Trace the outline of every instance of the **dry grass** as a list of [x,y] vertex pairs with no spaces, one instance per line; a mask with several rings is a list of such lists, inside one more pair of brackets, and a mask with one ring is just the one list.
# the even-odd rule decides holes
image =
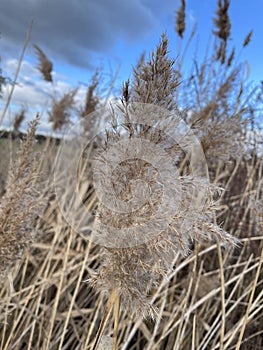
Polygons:
[[[156,302],[159,308],[159,315],[156,322],[139,318],[134,320],[122,310],[119,321],[118,342],[121,349],[204,349],[219,348],[221,331],[223,334],[224,348],[234,349],[244,323],[246,327],[241,349],[252,349],[262,345],[262,307],[263,303],[262,286],[263,279],[261,265],[262,235],[242,239],[243,248],[230,255],[223,253],[224,279],[224,301],[220,295],[222,288],[220,277],[221,273],[217,245],[196,248],[195,254],[186,259],[178,258],[175,262],[175,269],[152,295],[152,301]],[[98,266],[99,249],[92,246],[65,226],[64,220],[58,215],[55,224],[51,225],[39,241],[33,245],[33,250],[25,258],[21,267],[17,272],[15,279],[4,285],[1,291],[1,349],[89,349],[93,340],[104,310],[105,299],[95,294],[88,284],[84,282]],[[112,335],[110,322],[104,333]],[[254,292],[252,302],[248,300]],[[224,329],[222,329],[222,319],[224,319]]]
[[[243,167],[247,174],[243,182],[234,178],[233,173],[238,174],[238,168],[223,170],[218,168],[217,176],[227,184],[227,198],[219,217],[224,216],[225,225],[232,233],[241,237],[242,246],[229,253],[223,251],[215,244],[196,245],[194,253],[187,258],[177,257],[174,261],[174,268],[161,283],[158,288],[152,291],[151,300],[158,308],[158,316],[155,322],[148,319],[134,318],[121,308],[118,331],[118,348],[126,349],[220,349],[220,344],[222,349],[236,349],[240,337],[242,349],[256,349],[262,347],[262,314],[263,296],[262,292],[263,274],[261,266],[263,257],[262,221],[252,214],[256,211],[252,207],[254,196],[262,198],[262,163],[254,164],[243,163]],[[54,200],[49,205],[43,218],[42,234],[25,256],[21,264],[16,268],[3,285],[1,292],[1,327],[1,349],[90,349],[103,314],[106,300],[104,296],[97,294],[86,281],[98,267],[101,256],[100,248],[91,244],[68,227]],[[111,317],[104,333],[112,336]],[[257,207],[258,212],[262,217],[262,208]],[[239,217],[234,225],[232,217]],[[243,188],[242,192],[234,187]]]
[[[106,132],[106,141],[97,144],[107,148],[123,137],[123,127],[130,140],[135,136],[143,137],[156,144],[169,146],[170,154],[175,156],[186,189],[183,197],[187,202],[189,186],[202,186],[201,182],[189,177],[189,162],[167,136],[155,127],[135,126],[126,110],[131,102],[147,102],[171,111],[180,108],[180,116],[189,124],[202,143],[207,160],[210,180],[213,186],[221,186],[223,190],[220,203],[206,203],[213,214],[210,218],[197,209],[190,218],[192,231],[175,237],[166,232],[142,245],[131,248],[101,247],[87,240],[71,228],[60,211],[54,191],[52,178],[56,148],[51,139],[47,140],[41,157],[35,162],[33,140],[34,128],[29,131],[28,142],[18,157],[12,172],[6,170],[10,161],[9,147],[17,149],[16,141],[8,143],[0,138],[1,166],[0,170],[2,186],[0,194],[0,258],[10,258],[10,264],[2,263],[0,269],[4,276],[0,293],[0,350],[91,350],[99,328],[103,319],[103,335],[98,349],[145,350],[174,350],[239,349],[246,350],[263,349],[263,160],[257,156],[257,144],[248,152],[247,135],[262,97],[258,89],[249,90],[243,78],[243,66],[234,62],[235,47],[229,53],[227,47],[230,28],[228,13],[228,1],[219,1],[215,23],[217,40],[211,54],[200,63],[194,62],[190,76],[180,82],[179,77],[183,76],[182,64],[169,58],[167,38],[163,35],[160,43],[147,62],[143,56],[134,70],[133,80],[126,82],[118,109],[123,118],[121,123],[112,122],[112,129]],[[155,173],[149,171],[145,161],[136,160],[132,165],[129,161],[123,162],[122,168],[112,172],[121,198],[125,200],[130,198],[130,186],[122,171],[134,181],[142,177],[153,184]],[[110,223],[117,229],[140,219],[140,211],[136,212],[137,217],[121,217],[102,206],[98,206],[92,183],[85,204],[88,211],[97,208],[97,217],[105,224]],[[55,129],[63,127],[70,119],[69,109],[73,104],[75,90],[54,104],[50,113]],[[50,198],[39,218],[34,217],[34,206],[39,203],[35,195],[35,178],[31,174],[38,174],[42,192]],[[80,115],[97,109],[96,90],[98,83],[96,76],[88,90],[86,104]],[[216,241],[201,240],[204,227],[212,219]],[[159,189],[157,185],[154,200],[144,212],[151,216],[159,199]],[[223,240],[227,244],[233,244],[232,236],[240,239],[241,246],[225,250],[219,243]],[[155,320],[142,316],[155,309]],[[242,45],[247,46],[251,38],[250,32]],[[64,198],[70,197],[70,188],[65,188]],[[176,254],[187,250],[192,249],[191,255]],[[181,25],[177,35],[182,36],[185,29]],[[98,294],[92,285],[107,292]],[[186,8],[183,0],[178,15]],[[198,217],[202,228],[194,226]],[[223,45],[220,55],[217,48]],[[61,178],[69,176],[61,172]],[[32,235],[37,227],[38,235]],[[118,293],[121,297],[120,309]]]

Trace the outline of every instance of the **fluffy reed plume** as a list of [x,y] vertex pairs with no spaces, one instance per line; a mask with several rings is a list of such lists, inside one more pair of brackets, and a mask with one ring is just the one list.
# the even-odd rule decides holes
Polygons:
[[[182,151],[178,144],[168,136],[165,131],[176,127],[178,120],[165,120],[165,112],[154,105],[133,106],[129,107],[124,104],[118,106],[118,125],[113,121],[113,132],[108,131],[105,149],[95,157],[101,166],[96,171],[96,176],[103,176],[104,180],[100,195],[101,198],[107,198],[111,194],[112,201],[106,205],[100,202],[97,212],[95,226],[95,232],[98,239],[104,247],[101,254],[102,263],[99,271],[90,281],[98,290],[110,292],[117,291],[123,305],[131,312],[145,316],[150,315],[154,317],[156,311],[151,302],[151,292],[167,274],[172,267],[175,258],[179,252],[184,256],[188,255],[191,250],[191,246],[194,241],[215,240],[229,246],[234,246],[237,240],[213,223],[213,214],[216,208],[213,198],[214,189],[208,185],[206,180],[194,175],[188,174],[181,176],[176,176],[176,165],[182,156]],[[152,153],[161,158],[159,169],[145,159],[148,142],[152,143]],[[137,125],[135,115],[139,115],[156,121],[155,126]],[[112,161],[105,156],[114,147],[114,155],[123,160],[116,167],[116,161]],[[197,193],[202,193],[203,200],[194,205]],[[180,143],[186,145],[189,141],[187,137]],[[165,201],[165,211],[160,210]],[[161,149],[168,151],[170,153],[162,153]],[[113,200],[112,192],[117,196]],[[127,145],[118,148],[120,144]],[[154,149],[159,149],[159,155]],[[160,174],[164,170],[165,176]],[[127,211],[130,206],[131,210]]]
[[182,38],[185,30],[185,9],[186,5],[185,4],[185,0],[181,0],[181,5],[177,12],[176,11],[176,15],[175,22],[176,22],[175,29],[178,35]]
[[73,107],[75,102],[74,100],[75,94],[76,96],[77,89],[73,89],[75,90],[69,91],[70,92],[64,94],[58,101],[54,99],[52,104],[52,108],[51,111],[48,111],[49,117],[49,121],[52,122],[52,128],[54,131],[57,130],[61,130],[64,126],[68,124],[70,119],[71,114],[71,110]]
[[[141,60],[134,72],[134,81],[129,92],[129,81],[124,85],[122,104],[112,109],[113,116],[112,129],[107,131],[107,139],[102,154],[98,153],[98,158],[102,165],[96,174],[97,178],[103,174],[104,180],[99,198],[106,198],[111,192],[111,203],[107,205],[100,203],[96,214],[95,231],[103,246],[101,258],[102,262],[99,272],[91,279],[91,283],[99,290],[111,292],[117,291],[122,303],[130,312],[134,312],[138,315],[155,315],[155,310],[150,297],[152,289],[158,285],[172,267],[175,256],[180,253],[185,257],[191,250],[191,246],[194,241],[215,240],[222,242],[227,246],[233,246],[237,240],[213,223],[213,218],[216,208],[213,198],[214,188],[210,187],[204,178],[196,176],[184,168],[181,176],[177,176],[177,168],[186,155],[181,149],[189,149],[190,136],[185,135],[180,145],[168,133],[176,131],[181,119],[176,113],[174,98],[174,92],[178,85],[172,62],[167,55],[167,38],[163,34],[162,41],[147,63]],[[159,169],[144,157],[149,141],[153,148],[152,152],[158,157],[163,157]],[[114,157],[123,160],[117,165],[105,156],[114,148]],[[167,193],[169,193],[163,216],[159,216],[158,208],[162,206]],[[192,205],[198,192],[204,200],[197,205]],[[128,213],[125,204],[133,204],[132,210]],[[164,177],[159,174],[160,169],[167,170]],[[136,201],[144,202],[138,209]],[[112,198],[112,193],[116,194],[116,200]],[[174,118],[169,117],[172,109]],[[150,101],[151,105],[143,104]],[[138,122],[137,115],[142,119]]]
[[242,133],[242,119],[241,115],[237,114],[220,120],[220,119],[211,123],[204,123],[198,130],[197,134],[200,138],[204,151],[206,155],[207,159],[212,160],[216,159],[225,161],[231,158],[235,158],[244,154],[244,150],[242,146],[242,141],[244,137]]
[[38,56],[39,62],[38,70],[42,73],[43,76],[45,81],[50,82],[52,82],[53,81],[52,76],[53,65],[51,61],[49,60],[45,54],[38,46],[39,45],[34,44],[34,49],[35,47]]
[[[223,106],[223,97],[216,99],[214,99],[205,106],[199,111],[192,114],[190,119],[191,126],[202,144],[203,150],[208,160],[228,160],[232,157],[237,158],[244,154],[244,150],[242,145],[244,140],[242,113],[237,113],[228,115],[225,108]],[[218,96],[224,92],[218,90]]]
[[36,129],[38,124],[39,116],[30,123],[28,133],[26,139],[23,143],[15,161],[12,165],[9,172],[5,195],[1,198],[0,207],[0,279],[2,280],[8,272],[24,254],[25,249],[29,247],[35,236],[35,228],[36,220],[41,205],[38,191],[37,190],[37,181],[39,161],[34,154],[33,148],[35,140],[34,138]]
[[153,52],[148,62],[144,62],[143,57],[140,59],[138,64],[133,73],[134,77],[131,90],[131,101],[154,104],[169,110],[176,108],[175,95],[175,91],[179,84],[176,73],[173,67],[174,63],[175,62],[168,57],[168,39],[164,33],[161,38],[161,41],[155,52]]
[[[203,64],[194,66],[194,71],[189,81],[183,90],[183,104],[188,107],[190,112],[186,119],[193,129],[201,142],[206,156],[208,160],[217,159],[226,160],[232,157],[240,157],[244,152],[243,146],[245,139],[244,131],[246,122],[251,118],[250,113],[250,108],[244,105],[243,100],[245,95],[242,66],[235,66],[230,70],[228,65],[220,66],[220,70],[211,69],[210,65],[205,62]],[[232,64],[233,57],[235,51],[232,51],[228,64]],[[185,93],[185,89],[190,89],[189,95]],[[218,72],[217,79],[214,78]],[[194,89],[190,88],[194,85]]]

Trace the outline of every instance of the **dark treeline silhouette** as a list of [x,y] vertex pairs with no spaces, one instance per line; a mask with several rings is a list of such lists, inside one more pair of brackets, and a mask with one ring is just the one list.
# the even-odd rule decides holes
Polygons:
[[[13,140],[20,139],[22,140],[26,138],[26,133],[25,133],[18,131],[12,131],[2,130],[0,133],[0,139],[6,139],[10,138]],[[57,145],[59,145],[61,140],[62,139],[58,138],[47,136],[40,134],[36,134],[35,137],[39,144],[42,144],[46,142],[47,138],[51,138],[55,143]]]

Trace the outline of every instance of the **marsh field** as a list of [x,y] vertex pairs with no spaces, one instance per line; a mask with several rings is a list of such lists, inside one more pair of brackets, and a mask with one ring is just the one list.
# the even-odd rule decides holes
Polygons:
[[[175,14],[175,29],[181,46],[174,54],[166,35],[162,34],[158,45],[151,53],[142,55],[132,71],[132,78],[124,82],[119,96],[112,97],[113,80],[106,95],[101,95],[105,88],[100,86],[100,75],[96,71],[87,89],[86,100],[76,108],[75,98],[77,88],[51,100],[47,110],[52,132],[71,132],[70,136],[59,141],[51,136],[38,136],[39,115],[33,115],[24,136],[18,132],[25,112],[14,116],[14,132],[0,134],[0,350],[206,350],[254,350],[263,348],[263,194],[262,123],[262,86],[248,80],[247,64],[242,63],[241,54],[249,45],[253,32],[248,33],[238,51],[238,61],[230,40],[231,20],[228,15],[229,1],[219,1],[214,20],[213,41],[209,45],[203,60],[193,60],[192,68],[185,74],[184,61],[189,45],[195,40],[196,32],[184,39],[185,23],[185,0]],[[43,79],[53,86],[52,63],[39,46],[34,45]]]

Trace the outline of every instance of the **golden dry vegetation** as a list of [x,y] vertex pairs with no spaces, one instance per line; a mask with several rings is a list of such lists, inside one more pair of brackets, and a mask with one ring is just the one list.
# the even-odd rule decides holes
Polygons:
[[[113,111],[111,129],[106,131],[104,140],[97,136],[89,152],[109,149],[126,135],[130,141],[135,137],[150,141],[155,146],[165,146],[178,171],[172,182],[182,185],[180,210],[166,230],[135,246],[119,246],[122,229],[152,218],[160,201],[162,188],[156,180],[157,174],[145,160],[123,161],[117,171],[113,170],[112,180],[118,189],[118,195],[124,203],[131,195],[131,183],[142,178],[150,184],[154,194],[153,200],[144,207],[124,216],[100,204],[91,179],[85,189],[85,206],[87,211],[95,211],[94,219],[102,223],[104,238],[115,243],[105,247],[85,238],[67,222],[59,204],[54,185],[54,172],[60,147],[49,136],[43,144],[38,144],[35,138],[39,116],[30,123],[25,141],[0,138],[0,332],[0,350],[89,350],[95,349],[148,350],[263,349],[263,161],[259,151],[260,144],[250,137],[258,131],[257,119],[262,111],[262,87],[249,84],[244,78],[245,65],[234,60],[235,48],[231,48],[229,41],[231,22],[228,14],[229,0],[219,1],[214,21],[214,43],[201,63],[194,61],[190,74],[185,75],[183,58],[187,51],[179,51],[178,59],[172,60],[167,37],[163,34],[158,46],[148,59],[142,55],[134,69],[132,80],[124,83],[122,93],[115,105],[122,119],[118,127]],[[177,124],[162,123],[166,127],[159,132],[160,121],[164,117],[160,111],[160,119],[154,126],[136,125],[129,110],[133,103],[145,103],[180,116],[199,140],[205,155],[210,182],[209,186],[192,174],[188,157],[165,131]],[[95,72],[82,108],[78,110],[84,138],[95,132],[102,104],[98,91],[99,79]],[[53,99],[48,114],[54,130],[63,129],[70,120],[76,88],[57,100]],[[45,80],[52,84],[52,64],[40,47],[35,46],[39,59],[39,68]],[[191,208],[189,201],[192,191],[203,186],[209,193],[203,206]],[[182,45],[185,29],[185,0],[176,13],[176,30]],[[59,178],[65,205],[70,202],[71,188],[64,180],[69,175],[61,170]],[[244,39],[243,50],[250,43],[252,32]],[[91,166],[84,156],[84,171]],[[169,203],[176,202],[177,196],[171,197]]]

